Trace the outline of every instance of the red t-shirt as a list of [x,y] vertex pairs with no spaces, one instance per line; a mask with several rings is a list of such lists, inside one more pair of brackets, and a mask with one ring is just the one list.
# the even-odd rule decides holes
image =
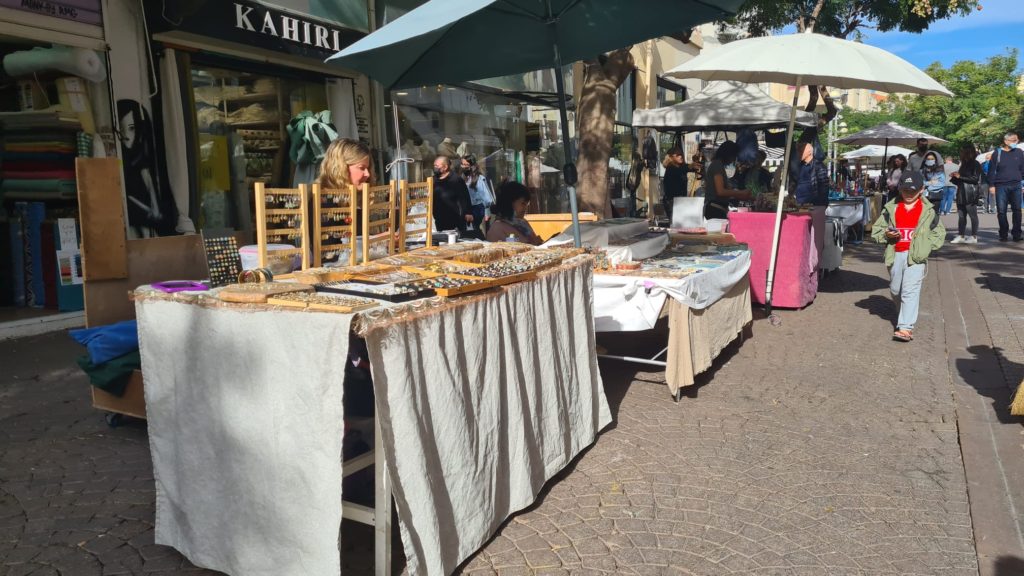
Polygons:
[[923,203],[919,199],[909,210],[904,203],[899,203],[896,208],[895,215],[895,226],[900,235],[900,239],[895,245],[895,252],[902,252],[908,251],[916,229],[923,211]]

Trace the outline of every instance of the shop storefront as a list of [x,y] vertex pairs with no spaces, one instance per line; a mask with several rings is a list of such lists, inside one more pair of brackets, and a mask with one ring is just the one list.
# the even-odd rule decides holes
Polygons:
[[[178,218],[171,233],[252,230],[254,214],[251,197],[257,181],[269,187],[291,187],[314,180],[317,165],[298,161],[293,150],[297,138],[289,136],[288,125],[304,113],[321,114],[327,112],[340,137],[359,138],[376,147],[370,84],[366,78],[322,63],[326,58],[366,34],[370,17],[364,0],[325,3],[302,0],[287,0],[270,5],[252,1],[168,3],[144,0],[146,29],[156,72],[159,97],[154,97],[152,105],[161,107],[157,138],[163,145],[169,186]],[[145,234],[129,209],[129,226],[144,238]],[[131,191],[131,176],[126,173],[127,198],[146,195]]]
[[0,2],[0,137],[0,331],[0,339],[82,324],[83,302],[78,237],[78,208],[76,198],[75,157],[104,155],[112,151],[113,129],[101,5],[100,0],[77,0],[73,2]]

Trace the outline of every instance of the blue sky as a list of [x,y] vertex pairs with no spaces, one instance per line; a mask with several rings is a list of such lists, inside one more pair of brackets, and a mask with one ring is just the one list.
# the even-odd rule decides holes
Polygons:
[[947,67],[958,60],[973,60],[982,61],[991,56],[1004,53],[1008,47],[1020,48],[1022,61],[1024,65],[1024,0],[981,0],[983,9],[965,17],[958,17],[933,23],[928,30],[920,34],[894,32],[880,33],[873,30],[864,30],[864,42],[888,50],[922,68],[936,61]]

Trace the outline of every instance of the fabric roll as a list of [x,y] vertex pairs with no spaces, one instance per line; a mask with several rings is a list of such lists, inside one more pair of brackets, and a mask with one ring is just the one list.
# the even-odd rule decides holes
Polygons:
[[188,216],[190,207],[189,190],[189,169],[187,161],[187,147],[186,124],[182,100],[177,53],[175,49],[166,49],[161,61],[160,71],[162,92],[160,96],[161,104],[166,165],[171,192],[178,212],[178,220],[176,231],[183,234],[192,234],[196,232],[195,225]]
[[14,52],[4,57],[2,66],[9,76],[27,76],[41,71],[56,70],[77,76],[93,82],[100,82],[106,79],[106,69],[99,55],[93,50],[63,46],[56,46],[49,48],[36,47],[31,50]]
[[354,90],[352,79],[328,79],[326,83],[328,102],[332,120],[338,136],[344,138],[359,139],[358,126],[355,115]]

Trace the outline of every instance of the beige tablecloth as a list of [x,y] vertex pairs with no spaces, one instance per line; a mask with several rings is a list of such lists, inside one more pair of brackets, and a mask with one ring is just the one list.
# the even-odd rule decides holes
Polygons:
[[671,298],[667,303],[669,318],[669,340],[666,379],[670,392],[675,395],[679,389],[694,384],[696,375],[710,368],[713,361],[729,343],[741,335],[746,325],[752,321],[752,314],[749,282],[744,281],[738,283],[724,296],[709,307],[702,309],[691,308]]

